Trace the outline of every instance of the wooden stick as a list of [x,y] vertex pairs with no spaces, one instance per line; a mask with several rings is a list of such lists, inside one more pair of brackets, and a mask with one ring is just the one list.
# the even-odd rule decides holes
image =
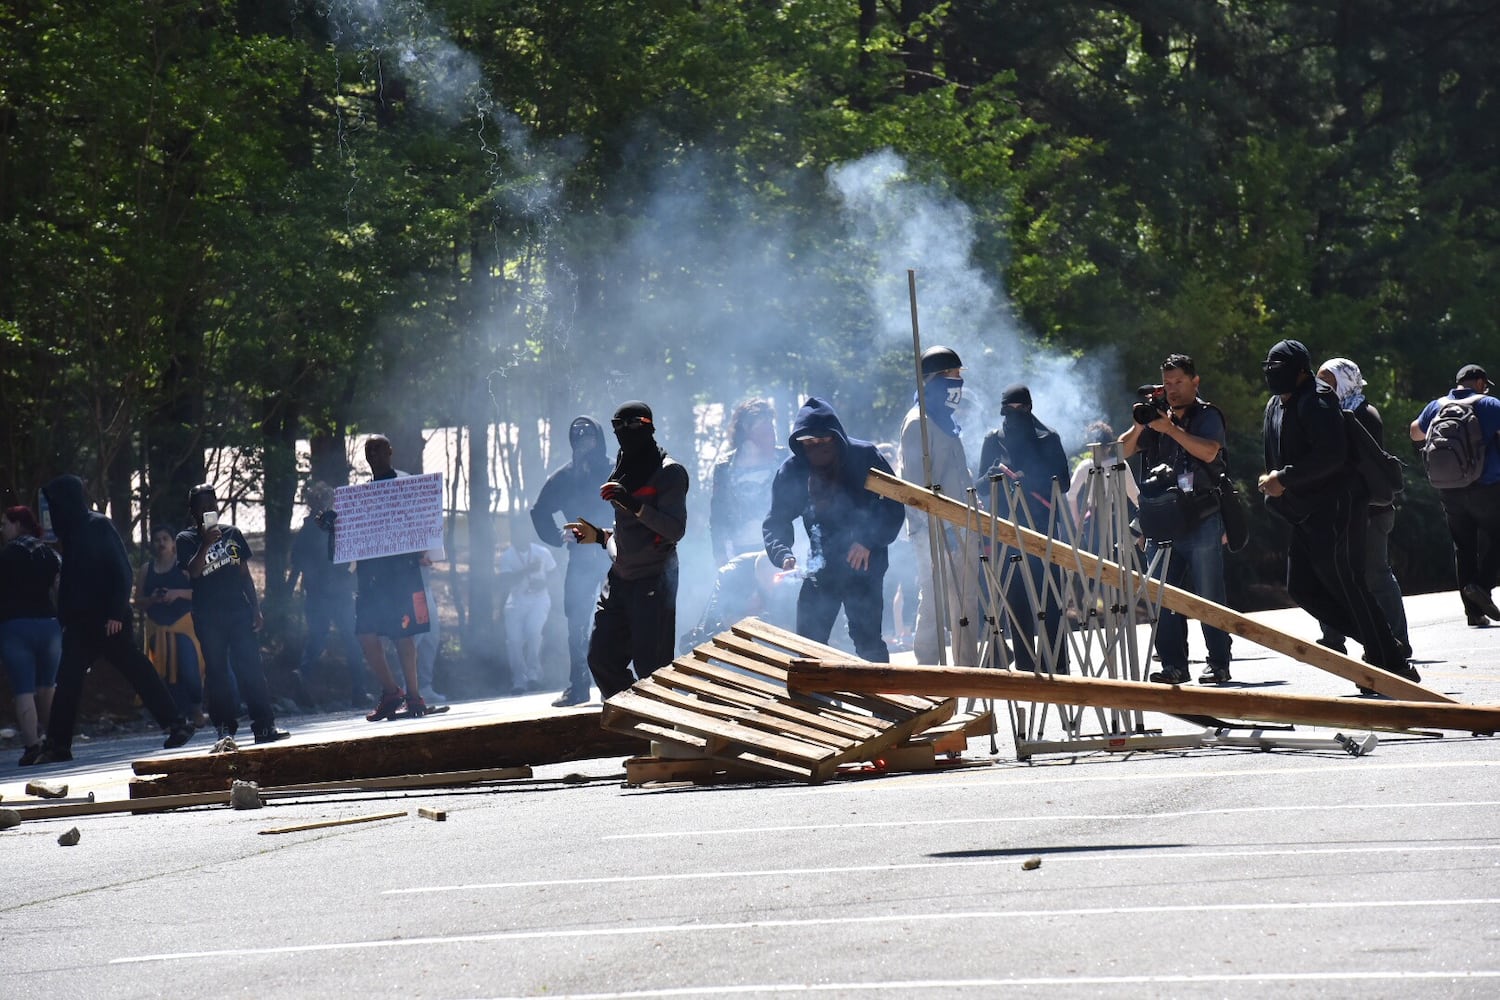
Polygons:
[[1500,706],[1490,706],[1279,694],[1052,675],[968,667],[913,666],[798,660],[788,668],[788,683],[794,690],[916,694],[931,696],[1041,702],[1181,714],[1203,714],[1250,720],[1354,728],[1426,728],[1479,733],[1500,732]]
[[381,813],[335,820],[331,820],[260,830],[259,835],[272,835],[351,825],[373,822],[396,818],[405,817],[408,813],[404,811]]
[[[438,788],[483,781],[531,777],[530,767],[515,767],[420,775],[410,775],[262,788],[259,793],[263,799],[291,798],[320,794],[383,790]],[[26,820],[32,820],[118,813],[145,813],[209,805],[228,804],[230,797],[229,789],[217,791],[150,796],[116,801],[25,807],[16,810]]]
[[[1450,697],[1311,642],[1294,637],[1185,590],[1136,574],[1137,589],[1172,610],[1291,657],[1398,700],[1434,702],[1454,702]],[[1126,568],[1038,532],[1006,522],[1001,527],[1002,541],[1009,545],[1016,539],[1027,553],[1060,566],[1099,576],[1107,586],[1121,587]],[[987,532],[987,514],[976,512],[961,502],[930,493],[917,485],[872,468],[865,484],[870,491],[931,513],[945,521],[972,531]]]

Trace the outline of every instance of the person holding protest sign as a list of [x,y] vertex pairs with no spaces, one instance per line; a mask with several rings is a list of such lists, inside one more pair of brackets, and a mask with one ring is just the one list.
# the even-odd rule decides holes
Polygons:
[[617,410],[611,422],[620,450],[609,479],[599,488],[599,495],[615,508],[615,526],[612,532],[580,519],[567,525],[581,544],[601,544],[613,560],[596,607],[587,663],[604,700],[629,687],[637,678],[644,678],[673,659],[678,571],[676,547],[686,530],[687,471],[661,448],[655,440],[652,411],[646,403],[631,400]]
[[[420,693],[415,636],[430,631],[429,612],[421,566],[426,556],[424,550],[373,558],[362,558],[357,561],[356,634],[367,662],[383,689],[377,705],[365,718],[372,722],[400,716],[426,716],[428,708]],[[374,433],[365,442],[365,456],[375,482],[409,475],[392,467],[393,449],[388,437]],[[406,686],[404,690],[391,671],[381,638],[388,638],[395,644]]]

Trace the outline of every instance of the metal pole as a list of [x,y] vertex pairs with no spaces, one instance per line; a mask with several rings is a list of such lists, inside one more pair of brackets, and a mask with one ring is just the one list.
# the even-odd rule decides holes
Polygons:
[[[915,270],[907,269],[917,402],[923,465],[923,485],[935,495],[938,491],[932,480],[931,459],[921,360],[922,353],[919,328]],[[948,623],[942,556],[947,550],[938,533],[947,527],[931,512],[927,516],[932,586],[931,603],[938,634],[938,665],[947,665],[945,633]]]

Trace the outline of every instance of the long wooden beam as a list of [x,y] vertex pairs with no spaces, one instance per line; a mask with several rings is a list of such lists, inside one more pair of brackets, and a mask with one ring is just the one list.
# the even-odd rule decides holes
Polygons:
[[398,722],[370,724],[368,735],[318,743],[279,743],[220,754],[198,754],[136,760],[131,764],[136,775],[158,775],[151,781],[132,781],[129,791],[133,798],[228,789],[234,779],[252,780],[266,787],[428,773],[462,771],[638,755],[648,751],[648,741],[602,729],[600,708],[551,713],[543,717],[431,728],[401,728]]
[[[1437,702],[1454,702],[1445,695],[1306,640],[1281,632],[1221,605],[1140,574],[1135,574],[1135,588],[1172,610],[1291,657],[1398,700]],[[997,536],[1008,545],[1016,544],[1030,554],[1068,569],[1099,576],[1108,586],[1121,587],[1127,568],[1046,535],[1002,520],[997,527]],[[920,486],[872,468],[865,484],[870,491],[933,514],[950,524],[988,536],[988,516],[950,498],[936,495]]]
[[1200,714],[1247,720],[1352,728],[1433,729],[1488,734],[1500,731],[1500,706],[1280,694],[1056,675],[969,667],[916,666],[796,660],[788,668],[789,689],[806,692],[850,692],[1042,702],[1177,714]]

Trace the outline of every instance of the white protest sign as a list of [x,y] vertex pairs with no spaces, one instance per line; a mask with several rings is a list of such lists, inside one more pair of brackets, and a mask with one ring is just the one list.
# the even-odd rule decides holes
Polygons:
[[336,515],[334,563],[343,563],[404,553],[442,550],[443,490],[441,472],[375,481],[336,488],[334,506]]

